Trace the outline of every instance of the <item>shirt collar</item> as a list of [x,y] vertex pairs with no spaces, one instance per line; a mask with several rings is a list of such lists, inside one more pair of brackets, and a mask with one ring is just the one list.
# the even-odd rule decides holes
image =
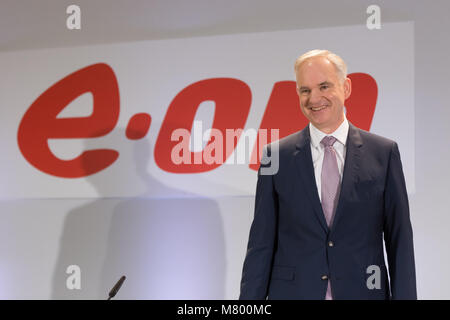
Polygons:
[[321,140],[326,136],[332,136],[336,138],[339,142],[345,146],[348,134],[349,126],[348,121],[344,113],[344,120],[341,124],[333,133],[327,134],[321,131],[317,128],[311,123],[309,123],[310,134],[311,140],[313,147],[318,148],[320,145]]

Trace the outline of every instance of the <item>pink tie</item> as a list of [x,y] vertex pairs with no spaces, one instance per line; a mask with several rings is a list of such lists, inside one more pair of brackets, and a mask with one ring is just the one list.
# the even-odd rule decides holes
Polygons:
[[[326,220],[328,226],[331,226],[333,220],[339,192],[340,184],[340,176],[337,164],[336,152],[333,145],[336,141],[336,138],[331,136],[327,136],[322,139],[321,143],[324,147],[324,155],[321,176],[321,201],[323,210]],[[328,278],[328,285],[325,298],[327,300],[332,300],[330,281]]]

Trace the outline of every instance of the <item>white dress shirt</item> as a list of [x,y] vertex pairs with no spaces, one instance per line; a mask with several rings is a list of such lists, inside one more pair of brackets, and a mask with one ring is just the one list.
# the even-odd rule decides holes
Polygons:
[[318,129],[311,123],[309,125],[311,141],[311,152],[314,169],[315,178],[319,197],[321,201],[321,176],[322,166],[324,154],[324,146],[319,142],[326,136],[334,136],[337,140],[333,146],[336,151],[338,168],[341,182],[342,182],[342,178],[345,160],[346,144],[349,127],[348,121],[344,115],[344,120],[340,126],[331,134],[327,134],[323,132]]

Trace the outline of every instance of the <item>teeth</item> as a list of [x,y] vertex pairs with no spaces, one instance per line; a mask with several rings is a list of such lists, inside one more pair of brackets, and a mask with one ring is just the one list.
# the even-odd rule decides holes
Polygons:
[[327,106],[322,106],[320,107],[316,107],[310,108],[314,111],[319,111],[325,108]]

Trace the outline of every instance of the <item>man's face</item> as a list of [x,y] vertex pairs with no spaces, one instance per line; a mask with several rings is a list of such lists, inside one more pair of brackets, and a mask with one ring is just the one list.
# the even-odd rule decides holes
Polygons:
[[326,133],[330,133],[336,130],[342,122],[344,118],[343,107],[344,109],[344,101],[350,96],[351,90],[351,82],[348,77],[342,82],[333,63],[324,57],[314,57],[307,60],[301,64],[297,72],[297,84],[301,110],[307,119],[317,128]]

